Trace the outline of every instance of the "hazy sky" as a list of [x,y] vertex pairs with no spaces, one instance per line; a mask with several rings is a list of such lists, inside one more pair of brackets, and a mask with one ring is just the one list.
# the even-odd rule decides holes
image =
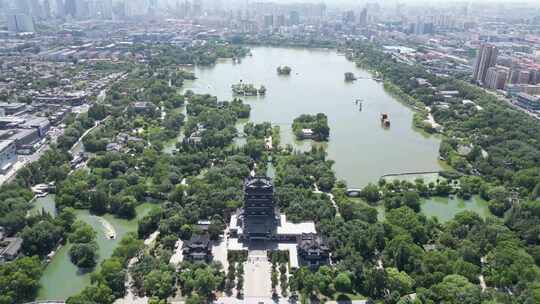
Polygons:
[[398,2],[403,3],[443,3],[447,4],[454,3],[481,3],[479,2],[486,3],[533,3],[537,4],[540,0],[250,0],[250,2],[258,2],[256,1],[265,2],[288,3],[319,3],[323,2],[329,5],[333,4],[340,5],[345,4],[372,3],[394,3]]

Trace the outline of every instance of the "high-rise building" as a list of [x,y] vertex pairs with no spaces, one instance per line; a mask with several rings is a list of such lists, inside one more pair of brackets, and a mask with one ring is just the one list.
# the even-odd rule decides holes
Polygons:
[[89,0],[76,0],[75,2],[76,12],[75,16],[79,19],[86,19],[90,17],[90,5]]
[[435,29],[434,26],[433,22],[427,22],[422,18],[419,17],[415,23],[411,23],[409,27],[409,33],[416,35],[422,35],[433,34]]
[[496,89],[504,89],[508,78],[509,73],[509,69],[504,67],[497,66],[493,66],[493,67],[488,68],[484,85],[486,88],[498,90]]
[[198,17],[202,15],[203,11],[203,4],[202,0],[193,0],[192,8],[193,10],[193,15],[194,17]]
[[285,16],[283,15],[278,15],[276,19],[276,27],[281,27],[286,25],[285,18]]
[[300,24],[300,15],[298,11],[290,11],[289,15],[289,19],[290,25],[296,25]]
[[128,17],[132,17],[146,15],[147,11],[148,13],[147,7],[144,0],[130,0],[125,2],[126,6],[126,16]]
[[7,17],[8,31],[17,33],[24,32],[33,32],[35,31],[34,24],[32,18],[28,15],[15,12],[7,13]]
[[530,80],[530,71],[526,70],[522,70],[519,72],[518,83],[521,84],[528,84]]
[[33,17],[38,18],[43,18],[44,16],[43,9],[41,4],[39,0],[29,0],[30,11],[30,15]]
[[520,70],[519,68],[512,68],[509,78],[509,80],[508,80],[510,84],[518,84],[519,80]]
[[29,0],[18,0],[16,1],[15,2],[15,8],[17,9],[19,13],[29,15],[31,14],[31,12]]
[[89,14],[91,18],[104,19],[111,19],[112,17],[112,0],[93,0],[89,2]]
[[55,0],[55,4],[54,13],[55,16],[61,18],[65,17],[65,13],[66,15],[64,0]]
[[366,7],[364,7],[361,12],[359,18],[359,23],[362,27],[363,26],[367,25],[368,21],[368,11]]
[[273,15],[269,14],[264,16],[264,27],[265,29],[269,29],[273,28],[274,24],[274,20]]
[[49,19],[51,16],[51,12],[52,14],[50,2],[49,0],[44,0],[43,2],[42,9],[43,15],[42,17],[46,19]]
[[350,10],[345,12],[344,11],[343,18],[343,22],[348,23],[354,23],[355,21],[355,15],[354,11]]
[[64,13],[66,16],[70,16],[74,19],[77,15],[77,3],[76,5],[77,0],[65,0],[64,5]]
[[479,84],[483,84],[486,78],[487,72],[489,68],[495,66],[496,64],[498,52],[496,46],[488,44],[483,44],[480,49],[477,56],[474,67],[473,71],[473,75],[472,77],[475,82]]

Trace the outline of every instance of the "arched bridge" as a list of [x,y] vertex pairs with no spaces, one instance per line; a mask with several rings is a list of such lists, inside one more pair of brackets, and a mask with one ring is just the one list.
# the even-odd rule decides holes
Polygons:
[[358,188],[351,188],[346,190],[345,194],[350,197],[359,197],[361,194],[362,189]]

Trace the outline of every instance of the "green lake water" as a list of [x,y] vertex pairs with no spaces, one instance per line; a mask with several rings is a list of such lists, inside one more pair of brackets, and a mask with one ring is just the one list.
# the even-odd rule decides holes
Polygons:
[[[221,60],[213,67],[195,67],[194,71],[198,80],[185,82],[185,89],[190,89],[198,93],[208,93],[216,96],[221,100],[232,100],[231,85],[240,81],[266,86],[267,94],[263,97],[243,97],[244,101],[250,104],[252,108],[250,120],[257,123],[268,121],[280,126],[282,144],[291,144],[298,150],[311,149],[312,141],[296,141],[291,130],[291,125],[294,118],[305,113],[324,113],[328,116],[330,129],[330,141],[321,145],[326,146],[329,158],[335,161],[334,168],[338,177],[346,180],[351,187],[361,187],[370,182],[375,182],[384,174],[418,171],[436,171],[441,169],[438,159],[439,138],[415,131],[412,127],[413,111],[395,99],[384,91],[382,84],[369,79],[360,79],[353,83],[345,83],[344,72],[354,72],[358,78],[370,78],[369,73],[357,67],[343,56],[332,50],[316,50],[285,48],[256,47],[252,51],[254,57],[248,57],[236,64],[229,60]],[[277,76],[276,68],[281,65],[289,65],[293,69],[290,76]],[[388,129],[382,128],[380,122],[381,113],[388,113],[393,125]],[[364,100],[362,110],[355,104],[355,100],[360,98]],[[236,144],[240,144],[244,141],[240,140]]]
[[[250,121],[257,123],[268,121],[280,127],[281,144],[292,144],[296,150],[309,150],[312,145],[325,146],[329,159],[335,161],[334,169],[338,178],[346,180],[350,188],[362,187],[371,182],[376,183],[382,175],[403,173],[439,171],[444,169],[438,159],[440,138],[417,131],[412,125],[413,111],[387,93],[382,84],[370,79],[370,74],[333,50],[324,50],[266,47],[255,47],[252,51],[253,56],[243,59],[241,63],[234,63],[230,60],[221,60],[213,67],[193,67],[197,80],[185,82],[185,90],[190,89],[197,93],[208,93],[217,96],[221,100],[232,100],[231,85],[242,81],[257,86],[264,85],[268,90],[264,97],[240,97],[252,107]],[[428,216],[437,216],[440,221],[447,221],[460,211],[472,210],[484,217],[489,213],[486,202],[476,197],[469,201],[444,198],[432,198],[422,202],[422,211]],[[292,132],[291,125],[294,118],[305,113],[315,114],[320,112],[325,113],[329,118],[330,140],[326,143],[296,140]],[[438,174],[419,174],[398,177],[412,181],[417,178],[423,178],[426,183],[437,180]],[[277,76],[276,68],[281,65],[288,65],[293,69],[290,76]],[[381,113],[388,113],[392,126],[387,129],[381,127],[380,118]],[[345,72],[353,72],[360,79],[352,83],[344,82]],[[362,111],[355,103],[355,99],[363,99]],[[384,207],[379,206],[379,218],[384,219]],[[237,127],[241,134],[246,120],[242,120]],[[235,144],[240,145],[245,144],[245,138],[237,138]],[[270,174],[274,174],[273,168],[269,169]]]
[[[70,262],[68,253],[70,244],[61,247],[52,260],[46,267],[40,281],[41,287],[38,294],[37,300],[64,300],[73,295],[79,292],[90,283],[90,272],[83,272]],[[137,207],[137,218],[130,220],[125,220],[116,218],[111,215],[104,215],[103,218],[109,222],[116,230],[116,239],[111,240],[106,237],[104,229],[98,217],[90,214],[85,210],[76,210],[77,218],[91,225],[98,232],[97,241],[99,248],[99,256],[98,265],[105,259],[110,257],[122,238],[126,233],[137,231],[137,219],[142,217],[155,207],[155,205],[149,204],[143,204]],[[35,205],[31,212],[35,212],[44,209],[54,215],[54,194],[44,198],[40,198],[35,201]]]
[[[480,217],[485,218],[489,216],[490,212],[488,206],[488,202],[478,196],[474,196],[469,200],[465,200],[455,197],[451,198],[445,197],[433,197],[426,199],[422,199],[421,204],[421,212],[429,217],[436,217],[441,222],[446,222],[454,218],[455,215],[463,211],[472,211],[480,215]],[[384,220],[385,216],[385,207],[381,204],[374,207],[378,210],[378,220]]]

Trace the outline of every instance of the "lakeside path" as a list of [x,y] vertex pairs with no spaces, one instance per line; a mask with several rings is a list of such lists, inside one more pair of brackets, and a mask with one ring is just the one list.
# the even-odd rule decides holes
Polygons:
[[316,183],[313,184],[313,185],[315,189],[313,192],[313,193],[318,194],[323,194],[327,195],[336,211],[336,216],[340,216],[339,209],[337,204],[335,201],[334,195],[331,193],[329,193],[321,191]]

